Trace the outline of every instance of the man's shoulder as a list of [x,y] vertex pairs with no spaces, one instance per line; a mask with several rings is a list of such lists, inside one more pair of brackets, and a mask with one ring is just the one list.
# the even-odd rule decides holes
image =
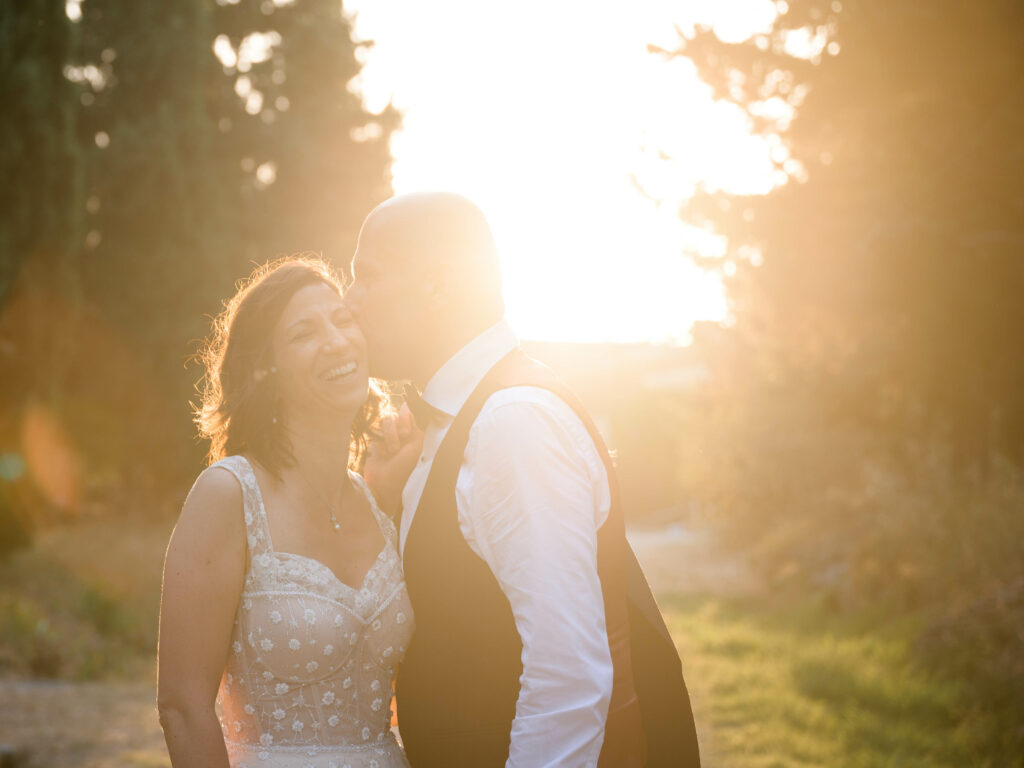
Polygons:
[[477,392],[482,400],[469,408],[472,419],[469,428],[467,448],[471,450],[484,444],[506,456],[513,455],[522,448],[534,448],[527,451],[535,457],[542,455],[541,444],[550,448],[558,445],[575,454],[597,452],[592,432],[592,420],[571,390],[547,367],[518,348],[494,365]]
[[537,458],[545,454],[541,444],[550,449],[560,445],[562,450],[578,456],[599,461],[596,447],[584,420],[585,416],[579,413],[556,392],[539,386],[521,385],[498,390],[488,397],[471,429],[470,443],[486,443],[501,448],[502,454],[510,454],[520,449]]
[[504,422],[522,417],[528,419],[530,414],[547,415],[559,418],[576,417],[575,412],[569,403],[553,390],[545,387],[532,384],[523,384],[502,388],[490,394],[480,411],[478,420],[496,419]]

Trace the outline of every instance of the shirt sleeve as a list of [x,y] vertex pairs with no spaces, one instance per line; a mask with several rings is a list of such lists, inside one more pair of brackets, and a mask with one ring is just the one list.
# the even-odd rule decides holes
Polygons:
[[602,745],[613,676],[597,562],[597,530],[608,513],[610,502],[606,472],[590,436],[571,408],[550,391],[523,387],[503,390],[490,398],[473,426],[456,486],[456,497],[462,531],[472,549],[487,562],[510,603],[523,645],[521,687],[513,723],[507,768],[596,766]]

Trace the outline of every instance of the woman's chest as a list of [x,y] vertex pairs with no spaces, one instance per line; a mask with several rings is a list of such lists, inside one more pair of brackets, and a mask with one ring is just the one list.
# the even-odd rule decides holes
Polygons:
[[[267,678],[290,683],[342,674],[358,663],[390,669],[403,657],[411,639],[414,624],[411,605],[402,581],[377,583],[358,589],[340,589],[332,596],[326,596],[295,582],[280,584],[274,589],[248,591],[244,594],[237,613],[232,652]],[[325,578],[323,586],[328,592],[340,586]]]

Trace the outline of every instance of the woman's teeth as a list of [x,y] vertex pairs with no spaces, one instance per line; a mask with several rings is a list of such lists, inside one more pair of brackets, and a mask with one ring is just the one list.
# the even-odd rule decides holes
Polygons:
[[348,363],[338,366],[327,371],[323,374],[323,378],[329,381],[333,381],[337,379],[348,375],[352,373],[356,370],[357,366],[356,362],[353,361]]

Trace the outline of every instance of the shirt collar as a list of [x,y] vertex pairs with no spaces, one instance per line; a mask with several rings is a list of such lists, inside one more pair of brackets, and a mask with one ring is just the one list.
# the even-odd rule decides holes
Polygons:
[[507,321],[503,319],[486,330],[463,347],[444,363],[428,382],[421,395],[428,404],[452,417],[459,412],[481,380],[494,365],[518,346],[518,339]]

